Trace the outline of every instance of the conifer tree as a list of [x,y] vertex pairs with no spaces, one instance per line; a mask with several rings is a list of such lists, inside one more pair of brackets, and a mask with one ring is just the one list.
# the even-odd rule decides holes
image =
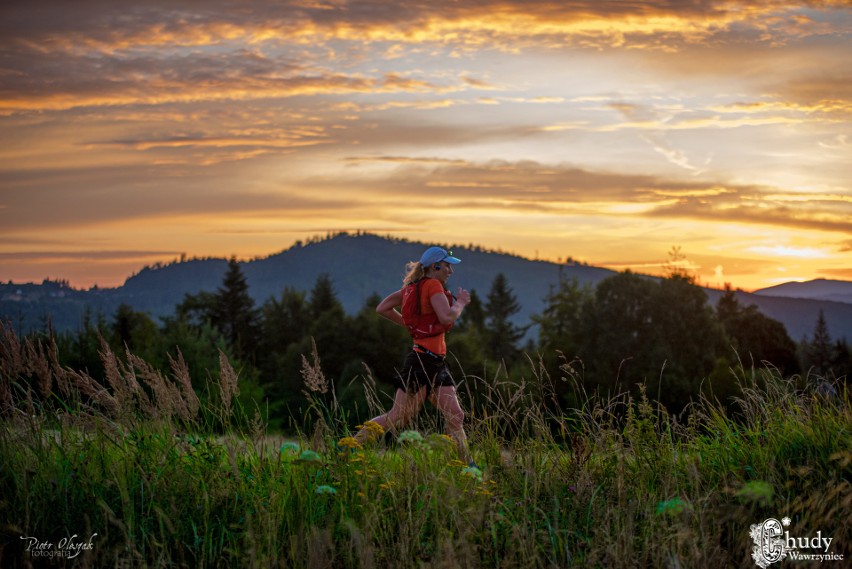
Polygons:
[[809,345],[808,354],[810,360],[810,364],[816,373],[825,376],[831,368],[832,354],[832,344],[823,310],[820,309],[814,332],[813,338]]
[[255,308],[253,299],[250,295],[247,281],[236,258],[232,257],[229,261],[227,270],[224,279],[215,296],[215,302],[211,320],[213,325],[219,329],[237,358],[251,360],[256,350],[258,338],[258,312]]
[[504,361],[509,365],[516,360],[519,355],[518,343],[524,336],[526,329],[516,325],[511,321],[511,317],[520,311],[521,307],[511,289],[504,274],[499,273],[493,281],[491,290],[488,294],[485,313],[487,318],[488,327],[486,331],[487,355],[493,361]]
[[331,311],[342,311],[342,306],[336,296],[331,278],[328,273],[321,273],[317,278],[310,295],[309,310],[311,318],[316,319],[325,313]]

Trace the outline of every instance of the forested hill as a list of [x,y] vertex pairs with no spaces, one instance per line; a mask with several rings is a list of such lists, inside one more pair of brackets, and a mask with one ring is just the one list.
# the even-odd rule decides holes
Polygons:
[[[384,296],[400,286],[405,263],[417,259],[428,244],[392,239],[369,234],[340,234],[329,238],[300,243],[276,255],[241,263],[241,268],[249,284],[251,294],[258,306],[271,297],[279,297],[286,287],[309,292],[320,274],[326,273],[331,277],[337,297],[349,313],[356,314],[373,294]],[[145,268],[118,288],[78,291],[58,283],[35,285],[0,284],[0,318],[11,321],[17,331],[23,333],[44,328],[48,315],[57,331],[78,330],[86,308],[95,317],[100,314],[108,320],[122,302],[156,317],[171,315],[187,293],[194,294],[204,290],[215,292],[221,284],[228,265],[226,258],[185,261],[164,266]],[[522,309],[513,319],[520,325],[528,325],[532,315],[542,311],[545,296],[561,277],[592,286],[615,273],[609,270],[575,263],[563,264],[531,260],[474,246],[449,245],[455,255],[463,260],[448,284],[452,291],[459,286],[475,290],[484,303],[496,274],[504,274]],[[831,337],[852,339],[852,304],[804,299],[777,298],[739,293],[741,304],[755,304],[766,315],[782,322],[793,340],[812,335],[819,311],[823,309]],[[721,291],[707,290],[714,305]]]
[[[244,263],[240,266],[250,286],[250,293],[259,305],[270,297],[279,297],[286,287],[309,292],[319,276],[325,272],[330,276],[337,296],[347,312],[355,314],[373,294],[383,296],[400,287],[406,262],[418,259],[428,244],[391,239],[369,234],[341,234],[330,238],[306,243],[298,243],[289,249],[269,257]],[[558,282],[561,271],[564,278],[576,278],[578,282],[593,285],[615,273],[609,270],[583,265],[562,265],[541,261],[534,261],[503,253],[486,251],[477,247],[442,244],[462,260],[447,285],[454,292],[458,286],[477,291],[484,303],[495,276],[501,272],[505,275],[522,308],[515,318],[519,323],[528,324],[531,315],[540,311],[550,286]],[[186,293],[196,293],[201,290],[215,291],[220,284],[227,268],[225,259],[182,263],[156,269],[146,269],[128,280],[116,293],[122,300],[138,309],[161,315],[169,314]]]

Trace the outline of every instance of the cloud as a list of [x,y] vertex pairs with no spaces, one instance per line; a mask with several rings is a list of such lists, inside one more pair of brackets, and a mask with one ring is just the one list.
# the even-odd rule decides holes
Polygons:
[[[228,216],[236,217],[261,212],[269,216],[279,213],[308,216],[326,210],[352,208],[352,201],[341,196],[313,195],[286,187],[268,189],[239,178],[241,174],[223,167],[210,167],[206,172],[196,172],[191,179],[183,179],[183,165],[164,165],[155,169],[148,165],[131,167],[91,168],[85,171],[65,170],[50,170],[0,177],[0,184],[4,188],[2,199],[7,208],[0,209],[0,224],[6,232],[50,230],[61,228],[87,227],[111,225],[120,228],[122,224],[132,220],[172,219],[176,224],[181,220]],[[61,190],[73,180],[74,192]]]
[[[569,165],[548,165],[532,161],[475,163],[435,158],[378,157],[362,156],[348,159],[356,163],[387,162],[399,165],[397,169],[379,176],[351,177],[347,183],[348,188],[368,194],[377,192],[403,206],[410,201],[410,195],[427,195],[472,211],[499,208],[510,208],[518,212],[529,211],[595,214],[604,216],[637,215],[660,218],[678,218],[843,232],[852,232],[849,216],[835,209],[833,201],[814,201],[811,194],[799,194],[770,187],[690,180],[589,170]],[[808,203],[808,207],[790,208],[784,204],[794,196]]]
[[775,245],[771,246],[755,246],[747,248],[747,251],[763,256],[778,257],[816,259],[829,257],[828,253],[822,250],[810,247],[794,247],[782,245]]
[[[847,58],[851,13],[846,2],[743,2],[580,0],[451,1],[283,0],[225,1],[147,0],[123,6],[106,0],[36,2],[0,2],[0,225],[6,250],[63,250],[50,242],[106,235],[149,240],[145,231],[172,231],[198,243],[211,235],[271,235],[320,226],[399,227],[424,218],[418,196],[429,196],[455,215],[514,221],[514,231],[541,240],[539,221],[558,231],[565,218],[616,229],[632,223],[652,228],[681,220],[848,233],[850,215],[847,123],[852,115],[852,91]],[[149,242],[138,250],[169,248],[168,244]],[[77,250],[98,250],[85,239]]]
[[113,260],[128,261],[126,260],[158,258],[179,256],[183,253],[179,251],[157,250],[142,251],[138,250],[76,250],[70,251],[8,252],[0,252],[0,261],[19,262],[32,261],[42,263],[56,261],[76,261],[83,262],[94,261],[99,262]]
[[852,280],[852,267],[848,268],[822,268],[818,271],[830,278],[844,280]]
[[[371,57],[370,46],[389,42],[419,50],[429,43],[438,48],[508,50],[573,47],[638,47],[671,50],[698,43],[705,46],[717,36],[727,46],[731,35],[763,44],[767,35],[782,43],[784,37],[822,36],[843,31],[843,24],[806,17],[794,8],[782,7],[773,1],[751,2],[748,10],[707,0],[686,5],[665,0],[637,3],[586,0],[569,2],[517,1],[438,2],[434,5],[402,1],[377,6],[369,2],[322,3],[255,1],[246,9],[236,9],[234,2],[210,0],[202,12],[193,1],[144,1],[127,10],[102,0],[69,5],[65,2],[40,2],[38,11],[23,2],[6,2],[0,10],[0,49],[4,54],[0,107],[6,110],[61,109],[84,105],[158,104],[167,101],[215,100],[297,96],[306,94],[435,90],[436,84],[390,71],[382,76],[365,76],[328,69],[330,53],[334,59],[354,62]],[[804,99],[812,99],[826,83],[802,80],[788,89]],[[460,81],[469,88],[492,89],[493,84],[467,74]],[[828,80],[848,93],[849,78],[838,76]],[[843,3],[821,2],[812,5],[821,10],[840,9]],[[772,14],[776,18],[770,26],[767,21]],[[350,48],[339,50],[340,41]]]

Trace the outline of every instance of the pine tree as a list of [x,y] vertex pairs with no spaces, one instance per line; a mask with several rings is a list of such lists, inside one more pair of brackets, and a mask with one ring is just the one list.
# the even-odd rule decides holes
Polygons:
[[485,329],[485,310],[481,300],[476,290],[470,290],[470,302],[465,308],[459,323],[456,329],[465,331],[470,330],[474,330],[480,332]]
[[718,301],[716,307],[716,317],[723,327],[730,343],[742,362],[753,365],[766,361],[786,374],[796,373],[800,370],[796,355],[796,345],[789,336],[783,324],[762,314],[756,305],[741,306],[730,286],[726,284],[725,293]]
[[323,273],[318,276],[316,280],[310,296],[309,309],[311,318],[316,319],[325,313],[331,311],[342,311],[342,306],[336,296],[330,274]]
[[833,348],[822,308],[820,309],[815,328],[813,339],[810,343],[808,353],[811,365],[816,373],[824,377],[831,369],[832,355]]
[[258,312],[254,306],[254,301],[250,295],[247,281],[241,270],[238,262],[232,257],[229,261],[227,270],[222,285],[217,292],[211,322],[222,334],[237,358],[245,358],[252,359],[255,352],[258,340]]
[[510,321],[511,317],[520,311],[520,306],[504,274],[500,273],[495,278],[488,296],[485,313],[487,318],[488,327],[486,331],[487,347],[487,356],[494,361],[506,361],[508,366],[515,361],[519,355],[518,343],[524,336],[527,328],[521,328]]

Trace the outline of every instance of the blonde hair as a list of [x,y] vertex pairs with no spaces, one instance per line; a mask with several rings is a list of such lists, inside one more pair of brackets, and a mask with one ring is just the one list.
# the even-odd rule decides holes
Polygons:
[[423,265],[417,261],[411,261],[406,264],[405,269],[406,273],[403,279],[403,287],[418,280],[424,276],[425,272]]

